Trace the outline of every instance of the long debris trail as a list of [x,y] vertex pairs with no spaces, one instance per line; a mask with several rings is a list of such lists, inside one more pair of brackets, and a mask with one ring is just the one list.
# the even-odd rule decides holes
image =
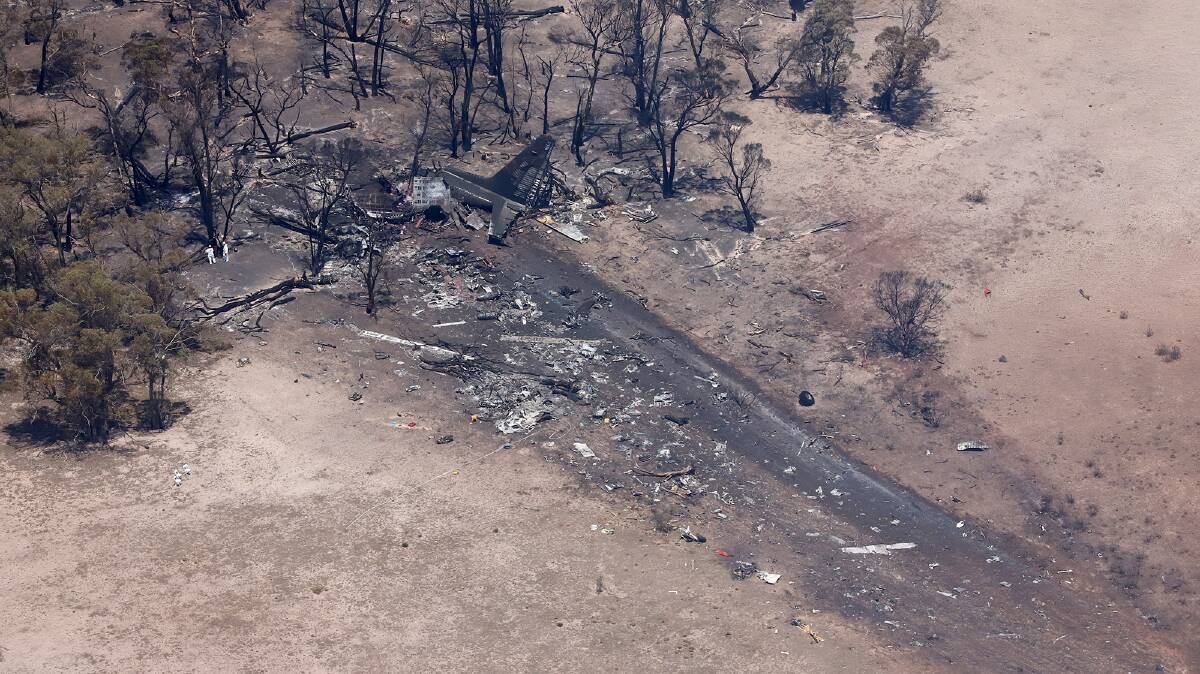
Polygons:
[[[500,250],[458,235],[405,243],[393,252],[394,280],[386,319],[346,337],[391,343],[410,350],[420,367],[458,379],[456,395],[475,420],[493,425],[500,439],[541,439],[541,447],[604,491],[623,493],[648,505],[664,499],[673,506],[683,540],[710,548],[735,579],[756,577],[773,584],[795,584],[822,609],[846,615],[901,648],[918,650],[934,662],[993,668],[999,663],[1019,671],[1154,671],[1166,651],[1128,603],[1071,580],[1050,562],[1009,543],[1001,543],[980,523],[955,520],[930,503],[846,457],[827,438],[808,432],[797,410],[779,409],[733,366],[705,352],[646,308],[646,301],[618,291],[529,237]],[[781,546],[791,553],[761,569],[759,551]]]
[[[897,643],[920,649],[936,661],[983,666],[1006,665],[1031,671],[1151,671],[1160,662],[1155,642],[1128,605],[1120,612],[1106,595],[1076,590],[1027,551],[1003,548],[983,525],[953,519],[938,508],[847,458],[824,438],[809,433],[793,412],[778,410],[731,366],[707,355],[633,299],[524,240],[492,259],[488,247],[475,254],[466,247],[417,251],[413,274],[402,281],[409,304],[395,309],[428,319],[422,333],[402,338],[416,348],[443,348],[445,358],[422,358],[423,366],[457,377],[464,383],[457,392],[502,434],[529,433],[554,418],[574,425],[578,441],[565,443],[561,458],[577,465],[585,479],[608,491],[624,490],[639,499],[671,498],[689,523],[683,539],[694,541],[705,527],[713,548],[727,554],[733,577],[749,566],[756,546],[783,542],[795,555],[773,570],[830,609],[860,620]],[[750,531],[729,528],[736,522],[751,523]]]

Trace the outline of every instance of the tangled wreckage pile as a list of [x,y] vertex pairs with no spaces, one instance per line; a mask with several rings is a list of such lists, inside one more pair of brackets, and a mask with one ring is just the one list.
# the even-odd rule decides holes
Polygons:
[[[317,277],[305,275],[237,300],[237,308],[221,318],[226,330],[262,332],[262,316],[290,302],[292,289],[322,289],[351,299],[360,292],[361,259],[371,250],[388,270],[389,282],[382,292],[381,311],[400,318],[406,337],[356,330],[360,336],[391,342],[412,350],[422,368],[458,378],[457,394],[469,402],[474,421],[490,422],[502,435],[529,435],[556,419],[555,435],[573,424],[577,442],[558,445],[548,439],[545,449],[560,449],[563,461],[587,463],[585,471],[608,490],[627,487],[641,494],[667,492],[683,497],[710,493],[725,505],[733,503],[733,493],[745,493],[745,484],[717,485],[717,469],[731,465],[724,441],[690,420],[701,410],[722,424],[746,422],[746,404],[721,386],[715,374],[669,372],[642,348],[658,338],[640,333],[619,341],[595,325],[594,317],[614,305],[604,294],[551,283],[534,274],[510,275],[496,268],[492,257],[471,251],[471,233],[480,229],[478,213],[447,194],[424,215],[403,200],[370,199],[357,193],[341,196],[327,226],[316,227],[305,214],[286,206],[284,193],[266,182],[248,201],[250,209],[265,223],[280,226],[283,235],[268,237],[268,244],[287,255],[312,254],[319,244],[327,256]],[[570,239],[582,223],[581,210],[598,202],[560,185],[538,211],[525,214],[527,223],[539,222]],[[386,222],[388,234],[367,245],[369,223]],[[621,212],[618,205],[593,210],[593,221]],[[628,211],[623,214],[640,222],[653,217],[652,210]],[[701,480],[695,467],[708,466],[714,476]]]
[[615,344],[595,323],[598,314],[612,309],[612,300],[600,293],[583,293],[571,287],[546,287],[545,279],[531,274],[511,278],[493,266],[491,260],[461,248],[414,247],[397,254],[405,263],[395,282],[389,310],[420,321],[437,336],[431,339],[413,340],[358,330],[365,337],[395,343],[412,350],[422,368],[452,376],[462,383],[456,389],[475,421],[490,422],[501,434],[530,436],[543,425],[556,420],[555,433],[574,432],[575,442],[543,442],[543,448],[560,450],[562,460],[585,463],[585,472],[608,491],[627,487],[640,494],[655,495],[666,492],[683,498],[711,493],[725,505],[735,498],[711,476],[705,481],[696,475],[698,465],[716,467],[729,463],[725,443],[706,438],[704,429],[688,422],[698,407],[714,407],[734,423],[745,416],[714,378],[695,383],[709,394],[707,400],[688,399],[673,389],[663,363],[651,361],[636,349]]
[[[269,191],[252,201],[256,211],[288,232],[267,242],[290,257],[299,251],[310,253],[323,240],[330,254],[318,278],[301,277],[286,288],[321,289],[351,300],[362,294],[361,259],[376,254],[389,271],[378,311],[401,337],[358,328],[340,319],[332,322],[352,328],[358,337],[392,343],[406,350],[421,368],[458,379],[455,390],[472,422],[489,422],[500,434],[538,443],[546,456],[572,466],[584,479],[608,491],[622,489],[656,503],[666,500],[675,519],[665,526],[682,531],[683,540],[703,544],[705,535],[693,530],[733,516],[732,507],[766,502],[765,486],[743,475],[740,447],[762,444],[750,436],[754,396],[706,366],[683,362],[675,356],[671,337],[650,334],[661,329],[625,317],[642,309],[627,297],[607,297],[601,285],[577,269],[553,264],[535,267],[555,281],[536,274],[513,274],[500,267],[465,223],[476,213],[454,202],[422,217],[393,203],[387,213],[361,207],[357,198],[345,202],[351,214],[319,232],[328,242],[296,223],[299,215],[274,204]],[[227,330],[260,331],[262,315],[292,299],[273,292],[243,306],[225,322]],[[811,438],[778,454],[777,470],[793,482],[792,462],[829,449],[822,440]],[[581,201],[549,203],[540,215],[526,214],[531,222],[547,216],[575,223]],[[365,226],[382,221],[396,224],[378,246],[361,245]],[[811,499],[845,501],[845,489],[800,491]],[[646,222],[654,211],[626,209],[625,217]],[[618,214],[618,206],[597,209],[596,213]],[[530,264],[504,264],[505,268],[533,269]]]
[[[997,596],[1013,588],[1050,593],[1039,570],[1002,556],[983,530],[950,520],[839,457],[807,415],[783,415],[748,382],[650,316],[640,299],[612,291],[577,269],[517,249],[502,268],[488,249],[471,241],[475,212],[453,209],[442,224],[417,227],[385,248],[392,281],[379,308],[392,335],[352,327],[356,339],[378,340],[401,347],[418,368],[451,377],[463,423],[486,422],[507,440],[503,446],[532,445],[606,492],[623,489],[651,509],[658,530],[675,532],[688,545],[711,545],[736,580],[757,578],[766,583],[799,583],[848,615],[873,618],[908,638],[926,643],[938,624],[961,624],[980,615],[995,620]],[[337,253],[318,282],[341,296],[359,290],[348,259],[361,249],[338,242]],[[805,565],[775,570],[762,548],[781,541],[804,554]],[[593,224],[601,213],[646,225],[656,212],[628,204],[593,209]],[[578,209],[551,204],[540,216],[573,221]],[[283,287],[253,293],[271,308],[281,305]],[[1003,633],[1036,635],[1042,627],[1031,621]],[[882,587],[880,570],[907,581]],[[339,239],[363,234],[348,226],[332,232]],[[800,407],[816,404],[812,393],[801,392]],[[957,449],[981,451],[987,447],[970,441]],[[453,442],[453,436],[431,434],[438,445]],[[810,291],[810,301],[824,301],[821,291]],[[613,526],[595,527],[602,535],[615,533]],[[398,376],[411,377],[412,370],[393,370]],[[544,276],[505,269],[537,270]],[[289,248],[304,244],[292,236]],[[799,618],[792,624],[811,631]]]

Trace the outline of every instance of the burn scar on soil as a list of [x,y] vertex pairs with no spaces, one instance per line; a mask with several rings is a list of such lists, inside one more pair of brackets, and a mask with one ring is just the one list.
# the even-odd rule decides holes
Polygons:
[[[684,335],[673,332],[636,300],[616,291],[536,246],[525,242],[493,258],[469,245],[448,250],[419,246],[407,253],[389,312],[396,319],[367,332],[347,323],[348,337],[396,346],[421,368],[453,378],[463,423],[487,423],[511,443],[534,442],[546,456],[570,466],[584,483],[637,500],[663,515],[663,528],[702,533],[707,547],[726,553],[731,572],[769,545],[783,545],[792,554],[770,568],[833,611],[871,624],[894,638],[956,663],[1010,662],[1034,671],[1065,669],[1085,656],[1098,666],[1153,661],[1155,656],[1124,640],[1118,649],[1111,637],[1141,628],[1120,617],[1091,610],[1094,597],[1050,569],[1020,545],[995,539],[984,525],[958,520],[847,458],[825,438],[808,430],[804,419],[777,409],[728,365],[706,356]],[[1065,650],[1055,639],[1065,634],[1093,649],[1087,656]]]

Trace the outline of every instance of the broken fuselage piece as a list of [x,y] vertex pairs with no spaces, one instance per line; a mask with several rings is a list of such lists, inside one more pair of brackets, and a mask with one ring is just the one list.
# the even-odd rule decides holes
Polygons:
[[456,168],[445,168],[442,172],[442,177],[453,197],[469,205],[490,209],[492,216],[489,232],[489,241],[496,243],[503,241],[517,215],[526,210],[537,206],[546,195],[550,184],[550,155],[554,146],[554,139],[548,135],[543,135],[529,144],[513,159],[490,178],[481,176]]

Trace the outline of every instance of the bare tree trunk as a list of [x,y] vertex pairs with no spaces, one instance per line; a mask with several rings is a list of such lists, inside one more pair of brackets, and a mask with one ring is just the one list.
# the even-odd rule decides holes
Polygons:
[[750,205],[746,200],[741,191],[738,190],[737,197],[743,216],[745,224],[745,231],[751,233],[755,230],[756,224],[756,219],[754,215],[753,210]]
[[581,149],[584,142],[584,135],[586,115],[585,92],[579,92],[577,96],[575,114],[572,121],[572,127],[571,150],[576,159],[577,165],[582,167],[585,163],[582,157]]
[[40,64],[36,89],[36,93],[40,95],[45,94],[46,90],[47,69],[49,54],[49,48],[53,34],[54,29],[57,23],[57,19],[54,19],[47,29],[41,43],[40,56]]
[[550,130],[549,117],[549,108],[550,92],[554,76],[554,65],[553,61],[542,61],[542,67],[545,78],[542,99],[542,135],[549,134]]
[[383,86],[383,78],[385,51],[383,46],[385,41],[387,16],[391,6],[390,0],[384,0],[380,3],[378,13],[376,17],[377,25],[376,39],[373,52],[372,75],[372,95],[378,95]]
[[472,148],[472,130],[470,101],[473,93],[474,85],[473,76],[467,72],[463,89],[463,97],[461,103],[461,109],[459,117],[460,127],[460,135],[462,150],[469,152]]

